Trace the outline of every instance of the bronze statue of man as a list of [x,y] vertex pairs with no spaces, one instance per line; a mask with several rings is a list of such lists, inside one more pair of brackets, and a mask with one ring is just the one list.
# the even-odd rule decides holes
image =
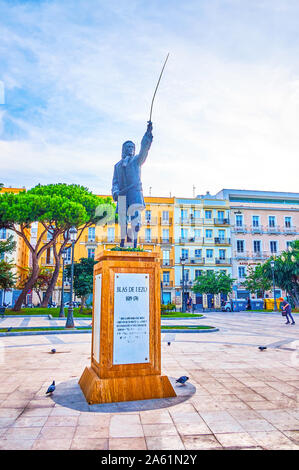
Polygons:
[[[135,155],[135,144],[131,141],[124,142],[122,149],[122,158],[114,167],[114,171],[112,185],[112,194],[114,201],[117,201],[117,207],[116,212],[119,216],[119,222],[121,229],[121,241],[120,246],[123,248],[126,236],[128,242],[134,241],[134,247],[137,247],[137,238],[141,225],[141,213],[145,208],[141,179],[141,165],[145,162],[153,139],[152,130],[152,122],[148,120],[147,130],[141,141],[141,146],[139,154]],[[128,233],[128,221],[131,220],[131,237]]]

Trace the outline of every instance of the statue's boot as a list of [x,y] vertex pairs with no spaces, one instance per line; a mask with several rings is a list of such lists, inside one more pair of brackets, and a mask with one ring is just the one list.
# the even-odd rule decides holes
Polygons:
[[125,243],[125,239],[121,239],[120,246],[120,247],[124,247]]

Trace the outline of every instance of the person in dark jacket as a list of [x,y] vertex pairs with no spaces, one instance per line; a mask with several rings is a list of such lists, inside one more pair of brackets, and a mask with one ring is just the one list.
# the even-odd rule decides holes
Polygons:
[[287,322],[286,320],[286,324],[288,324],[290,323],[289,318],[290,318],[292,326],[295,322],[292,315],[291,314],[291,306],[288,302],[286,298],[281,303],[280,305],[283,311],[284,313],[285,311]]

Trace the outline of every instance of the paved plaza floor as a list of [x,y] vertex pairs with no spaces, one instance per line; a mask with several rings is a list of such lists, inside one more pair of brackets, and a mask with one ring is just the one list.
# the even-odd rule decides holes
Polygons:
[[[179,397],[172,399],[88,406],[77,382],[85,367],[90,364],[91,333],[82,334],[0,337],[0,449],[65,449],[156,450],[255,449],[299,449],[299,316],[295,315],[296,325],[285,325],[281,314],[245,313],[211,313],[205,314],[205,318],[184,321],[215,326],[220,331],[206,334],[186,333],[162,333],[162,361],[163,373],[169,376],[172,381],[182,375],[190,376],[186,386],[175,385]],[[56,380],[56,389],[52,397],[44,396],[52,380]],[[258,349],[260,345],[268,347],[263,352]],[[49,353],[54,346],[57,353]]]

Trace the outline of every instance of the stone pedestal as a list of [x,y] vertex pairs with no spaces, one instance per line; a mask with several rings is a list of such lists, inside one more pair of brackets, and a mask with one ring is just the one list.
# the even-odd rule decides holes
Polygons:
[[80,379],[79,383],[88,403],[93,404],[160,398],[175,397],[176,394],[167,376],[161,376],[161,336],[160,303],[160,266],[156,253],[104,250],[97,256],[94,272],[94,290],[92,336],[91,366],[85,369]]

